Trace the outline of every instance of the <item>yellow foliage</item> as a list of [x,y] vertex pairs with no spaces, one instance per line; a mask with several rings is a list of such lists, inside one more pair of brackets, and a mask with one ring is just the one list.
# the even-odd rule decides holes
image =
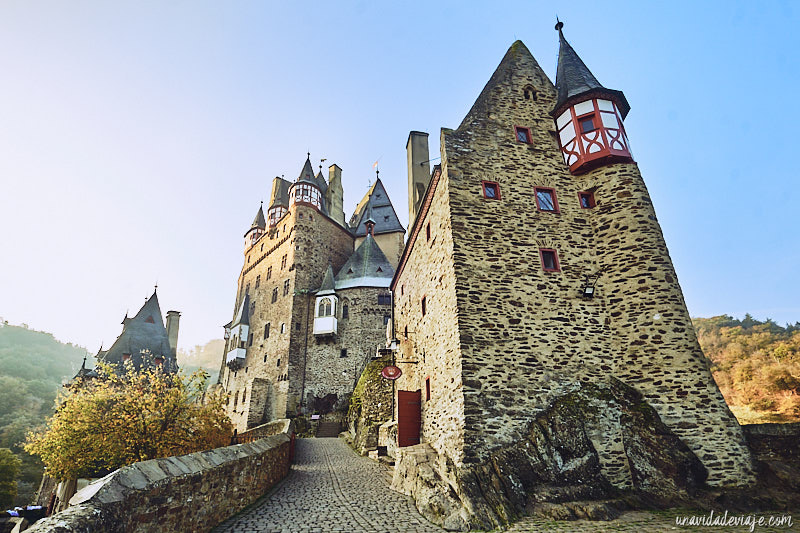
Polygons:
[[229,444],[232,426],[224,411],[223,399],[219,397],[202,398],[208,375],[199,370],[187,378],[180,375],[172,375],[156,370],[118,374],[105,367],[100,378],[85,382],[57,400],[59,407],[43,431],[29,433],[25,448],[28,453],[40,456],[50,475],[63,480],[98,476],[134,462],[195,452]]

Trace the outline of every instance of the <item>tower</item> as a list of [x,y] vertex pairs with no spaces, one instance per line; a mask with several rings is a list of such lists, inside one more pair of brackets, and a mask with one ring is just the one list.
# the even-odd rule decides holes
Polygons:
[[[276,418],[312,413],[324,414],[345,408],[361,370],[385,339],[386,326],[391,314],[391,297],[387,288],[395,270],[375,240],[379,239],[397,256],[402,248],[403,230],[380,180],[375,183],[358,205],[352,226],[345,223],[340,166],[329,166],[329,182],[319,170],[315,175],[309,153],[297,178],[293,183],[280,177],[274,178],[266,218],[261,207],[245,236],[244,260],[234,301],[234,318],[225,327],[225,344],[218,385],[228,393],[227,412],[239,432]],[[366,232],[367,221],[373,225],[371,235]]]
[[[753,482],[752,462],[740,429],[715,384],[699,345],[646,187],[631,153],[622,122],[630,108],[622,92],[603,88],[567,42],[559,24],[558,88],[553,85],[521,40],[513,43],[458,128],[441,130],[441,167],[437,166],[421,200],[393,281],[395,329],[400,345],[403,375],[397,380],[398,441],[404,441],[403,419],[414,421],[413,408],[421,421],[421,444],[440,457],[432,463],[444,486],[455,483],[466,514],[481,515],[482,526],[494,526],[523,509],[533,487],[527,484],[543,471],[554,472],[553,483],[569,484],[568,462],[527,453],[543,444],[535,439],[539,420],[577,392],[612,383],[645,402],[673,439],[669,451],[682,449],[707,471],[709,485],[742,486]],[[624,417],[610,414],[607,423],[593,422],[590,410],[579,420],[586,425],[587,448],[598,461],[598,482],[623,489],[645,490],[632,462]],[[417,455],[400,453],[397,472],[409,473]],[[613,401],[597,397],[598,412],[614,413]],[[480,494],[474,485],[499,488],[491,497]],[[569,442],[557,442],[554,446],[568,449]],[[581,490],[593,485],[584,478]]]

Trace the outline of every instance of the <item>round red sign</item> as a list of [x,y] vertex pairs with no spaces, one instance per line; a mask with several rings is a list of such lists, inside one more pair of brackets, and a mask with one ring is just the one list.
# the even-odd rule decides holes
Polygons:
[[395,380],[402,375],[402,371],[398,367],[390,365],[383,368],[381,372],[381,376],[386,379],[391,380]]

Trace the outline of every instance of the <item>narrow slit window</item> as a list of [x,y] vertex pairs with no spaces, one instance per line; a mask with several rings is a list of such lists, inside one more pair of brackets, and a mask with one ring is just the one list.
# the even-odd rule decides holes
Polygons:
[[552,249],[540,249],[540,253],[542,265],[543,270],[547,272],[556,272],[560,271],[560,267],[556,250]]
[[545,188],[537,187],[535,190],[537,206],[540,211],[558,213],[559,211],[555,190],[551,188]]
[[425,385],[426,391],[426,401],[429,401],[431,396],[431,392],[430,377],[426,377]]
[[426,297],[423,297],[421,301],[421,308],[422,316],[425,316],[427,312],[427,306]]

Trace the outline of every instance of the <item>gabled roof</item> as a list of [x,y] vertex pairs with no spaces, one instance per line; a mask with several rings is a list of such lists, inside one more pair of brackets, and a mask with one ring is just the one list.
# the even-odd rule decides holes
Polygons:
[[388,287],[394,274],[394,269],[371,235],[367,235],[366,238],[350,257],[340,270],[335,279],[335,286],[337,290],[355,287]]
[[231,323],[231,327],[234,327],[238,325],[245,325],[249,326],[249,314],[250,300],[249,293],[246,293],[244,298],[239,308],[235,317]]
[[406,232],[399,220],[380,178],[378,178],[357,206],[349,224],[351,232],[357,237],[367,236],[366,225],[367,219],[371,216],[375,222],[374,235],[395,232]]
[[273,181],[270,203],[267,209],[270,209],[281,206],[289,208],[289,189],[292,183],[277,176]]
[[317,293],[317,296],[321,296],[330,294],[334,294],[335,290],[334,273],[331,265],[329,263],[320,288]]
[[627,116],[630,106],[622,92],[603,87],[580,58],[565,38],[562,31],[563,23],[559,22],[556,27],[559,33],[559,39],[560,43],[556,78],[557,102],[553,113],[558,113],[561,109],[569,105],[570,101],[588,93],[606,94],[616,101],[623,119]]
[[[98,358],[110,363],[121,363],[123,354],[128,354],[135,358],[144,352],[148,352],[154,356],[161,356],[166,361],[174,362],[171,357],[171,349],[161,313],[156,291],[152,295],[134,317],[127,320],[123,326],[123,331],[109,349],[98,353]],[[166,367],[172,371],[172,365],[167,363]],[[173,367],[177,371],[177,364]]]

